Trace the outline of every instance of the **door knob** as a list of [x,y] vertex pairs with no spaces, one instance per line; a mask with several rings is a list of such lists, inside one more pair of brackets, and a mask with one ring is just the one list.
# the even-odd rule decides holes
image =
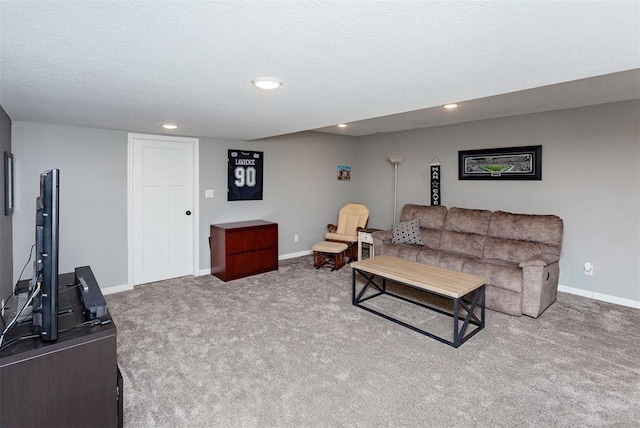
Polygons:
[[188,216],[191,215],[191,211],[187,210],[185,214]]

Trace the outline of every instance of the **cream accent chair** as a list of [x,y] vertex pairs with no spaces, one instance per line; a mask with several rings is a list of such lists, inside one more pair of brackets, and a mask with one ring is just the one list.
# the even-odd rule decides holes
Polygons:
[[342,207],[339,212],[337,225],[331,224],[327,225],[328,232],[324,235],[327,241],[340,242],[348,245],[345,255],[351,260],[355,258],[358,239],[358,231],[365,228],[367,224],[369,216],[369,211],[365,205],[358,203],[349,203]]

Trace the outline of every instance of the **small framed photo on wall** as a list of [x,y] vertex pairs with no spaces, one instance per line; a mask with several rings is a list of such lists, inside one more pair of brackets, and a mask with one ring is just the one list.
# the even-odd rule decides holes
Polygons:
[[348,166],[341,165],[337,166],[337,180],[342,181],[350,181],[351,177],[351,166]]

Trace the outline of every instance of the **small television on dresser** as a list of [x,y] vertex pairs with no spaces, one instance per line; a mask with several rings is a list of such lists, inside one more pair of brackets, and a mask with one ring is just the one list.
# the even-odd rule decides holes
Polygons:
[[53,341],[57,339],[58,331],[57,315],[58,311],[58,283],[59,229],[59,181],[60,173],[58,169],[52,169],[40,173],[40,193],[36,200],[35,244],[36,250],[34,265],[34,273],[30,287],[30,292],[33,297],[33,312],[32,333],[40,336],[43,341]]

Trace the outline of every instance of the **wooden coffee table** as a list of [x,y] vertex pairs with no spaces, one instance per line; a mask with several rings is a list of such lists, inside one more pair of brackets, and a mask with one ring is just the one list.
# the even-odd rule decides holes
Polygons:
[[[382,317],[456,348],[484,328],[485,322],[485,279],[480,277],[411,261],[391,256],[382,255],[356,262],[351,263],[352,271],[352,304]],[[448,340],[371,308],[361,304],[366,301],[382,295],[386,295],[426,308],[453,318],[453,340]],[[387,291],[387,280],[409,287],[453,300],[453,311],[451,312]],[[356,279],[358,273],[366,279],[365,285],[356,294]],[[365,292],[371,287],[378,291],[363,298]],[[460,307],[464,310],[464,319],[460,320]],[[480,310],[480,319],[475,314],[477,306]],[[476,326],[471,331],[467,332],[469,325]]]

